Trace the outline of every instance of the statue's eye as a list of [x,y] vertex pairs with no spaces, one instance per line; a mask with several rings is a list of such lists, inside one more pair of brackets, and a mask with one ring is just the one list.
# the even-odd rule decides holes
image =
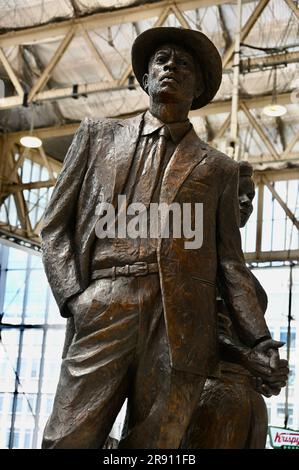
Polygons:
[[180,66],[187,67],[189,66],[189,61],[187,59],[181,58],[183,59],[179,59],[178,62]]

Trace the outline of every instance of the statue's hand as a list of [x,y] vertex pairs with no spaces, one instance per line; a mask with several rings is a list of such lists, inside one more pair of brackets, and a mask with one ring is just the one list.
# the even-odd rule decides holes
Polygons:
[[274,395],[278,395],[283,387],[285,387],[288,378],[289,370],[288,365],[288,361],[280,359],[277,369],[272,371],[271,375],[266,378],[255,377],[255,387],[254,387],[257,392],[262,394],[267,397]]
[[247,351],[243,353],[243,358],[242,362],[245,367],[254,375],[260,376],[265,379],[271,376],[276,369],[278,369],[279,365],[280,358],[279,357],[278,348],[283,346],[285,344],[283,342],[279,342],[271,339],[267,339],[251,349],[247,349]]
[[262,379],[258,377],[256,380],[255,387],[255,391],[259,393],[268,398],[269,398],[274,395],[279,395],[280,392],[282,387],[279,385],[270,385],[262,381]]

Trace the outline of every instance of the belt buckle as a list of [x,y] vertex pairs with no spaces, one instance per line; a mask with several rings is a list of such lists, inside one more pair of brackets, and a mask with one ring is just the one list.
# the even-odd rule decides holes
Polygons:
[[[143,276],[148,274],[148,263],[146,262],[140,261],[135,263],[131,266],[133,267],[137,267],[138,269],[135,273],[132,271],[131,271],[133,275],[137,277],[139,276]],[[141,271],[139,270],[140,268],[141,270]],[[137,264],[138,266],[136,266]]]

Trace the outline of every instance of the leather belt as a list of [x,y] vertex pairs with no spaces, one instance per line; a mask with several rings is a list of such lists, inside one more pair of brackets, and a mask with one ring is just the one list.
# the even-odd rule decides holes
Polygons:
[[141,261],[133,264],[127,264],[124,266],[114,266],[110,268],[106,268],[94,271],[91,276],[92,281],[93,280],[105,278],[110,278],[114,279],[119,276],[134,276],[136,277],[158,272],[158,263],[149,263]]

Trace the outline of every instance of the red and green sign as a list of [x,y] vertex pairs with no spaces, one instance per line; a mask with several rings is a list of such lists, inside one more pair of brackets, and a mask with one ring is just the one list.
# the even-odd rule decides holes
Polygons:
[[299,431],[277,427],[270,426],[269,429],[270,440],[272,448],[289,449],[299,449]]

